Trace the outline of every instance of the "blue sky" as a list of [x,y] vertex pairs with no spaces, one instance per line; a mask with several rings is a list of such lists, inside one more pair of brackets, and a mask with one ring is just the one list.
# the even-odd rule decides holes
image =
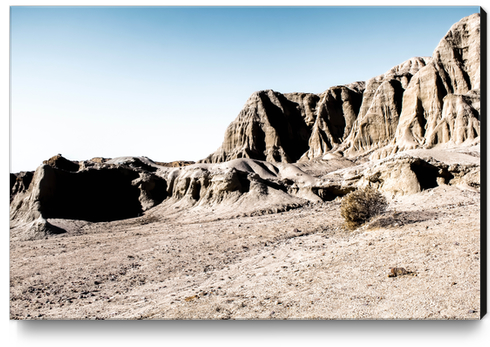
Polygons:
[[251,93],[265,88],[284,92],[298,91],[320,93],[332,86],[371,78],[414,56],[430,56],[440,40],[454,23],[466,16],[479,11],[479,7],[138,7],[12,7],[10,13],[10,59],[11,94],[10,171],[33,170],[45,160],[59,152],[71,160],[85,160],[96,156],[113,157],[129,155],[146,156],[158,161],[199,160],[216,150],[221,145],[226,127],[236,117]]

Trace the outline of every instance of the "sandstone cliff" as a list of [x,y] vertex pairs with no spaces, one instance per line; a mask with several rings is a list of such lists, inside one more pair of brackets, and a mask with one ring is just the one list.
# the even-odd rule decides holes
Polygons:
[[370,154],[375,160],[400,151],[416,148],[430,148],[440,145],[478,144],[480,133],[480,16],[477,12],[454,24],[436,48],[432,57],[415,57],[366,82],[357,82],[343,86],[335,86],[320,94],[304,93],[283,94],[270,90],[256,92],[251,96],[238,116],[230,125],[226,131],[223,144],[217,151],[201,161],[205,163],[217,163],[239,158],[250,158],[275,162],[285,162],[289,163],[323,157],[328,154],[352,157]]
[[301,93],[283,94],[269,90],[253,93],[235,121],[230,124],[225,133],[225,139],[220,149],[203,161],[209,163],[217,163],[239,158],[250,158],[275,162],[296,162],[308,148],[308,143],[311,133],[311,127],[315,119],[315,107],[319,99],[318,95]]
[[431,62],[415,75],[404,94],[401,114],[394,141],[395,149],[399,151],[419,147],[429,148],[439,144],[453,144],[458,145],[467,141],[473,143],[479,139],[480,127],[480,14],[475,14],[461,20],[452,27],[435,50]]

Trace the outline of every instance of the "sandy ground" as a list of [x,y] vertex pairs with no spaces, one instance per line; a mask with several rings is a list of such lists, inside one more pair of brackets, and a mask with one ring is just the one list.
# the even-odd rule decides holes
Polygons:
[[[10,249],[10,319],[466,319],[480,319],[480,192],[467,187],[441,186],[418,194],[390,199],[388,211],[370,224],[355,231],[344,231],[340,214],[340,200],[307,205],[287,212],[233,218],[218,209],[204,208],[170,212],[164,209],[149,215],[127,220],[95,224],[82,221],[50,220],[53,224],[64,227],[69,233],[35,241],[11,241]],[[416,276],[387,277],[392,267],[401,267],[414,272]]]

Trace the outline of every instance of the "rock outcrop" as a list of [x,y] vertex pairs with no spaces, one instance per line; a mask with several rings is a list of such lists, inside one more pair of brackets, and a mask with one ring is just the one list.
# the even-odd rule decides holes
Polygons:
[[441,145],[451,146],[463,144],[472,145],[479,142],[480,130],[480,16],[477,12],[454,24],[439,44],[431,57],[415,57],[366,82],[356,82],[349,85],[333,87],[321,94],[301,93],[282,94],[271,90],[256,92],[249,99],[235,121],[231,123],[226,131],[223,144],[217,151],[201,161],[205,163],[218,163],[240,158],[249,158],[268,161],[289,163],[323,157],[329,153],[350,157],[369,155],[375,160],[407,149],[420,148],[430,148]]
[[157,165],[169,167],[181,167],[194,164],[196,163],[192,161],[185,161],[179,160],[181,161],[163,162],[155,162]]
[[458,145],[467,141],[474,143],[479,136],[480,123],[479,119],[480,83],[480,17],[478,13],[461,20],[453,26],[435,49],[431,62],[417,73],[412,79],[404,94],[402,110],[394,142],[397,151],[420,147],[429,148],[439,144],[450,143]]
[[403,95],[412,78],[421,68],[425,67],[430,58],[423,58],[417,57],[409,60],[393,68],[384,74],[368,80],[363,95],[362,105],[353,128],[347,139],[345,140],[337,151],[343,154],[351,157],[371,151],[387,145],[394,137],[397,127],[402,107]]
[[56,154],[58,155],[54,156],[47,160],[43,161],[43,164],[66,171],[74,172],[78,171],[80,167],[78,162],[68,160],[68,159],[64,158],[61,154]]
[[[77,219],[95,222],[116,220],[135,217],[166,199],[166,181],[153,173],[157,168],[146,162],[145,158],[133,158],[125,160],[118,164],[109,161],[102,163],[87,161],[79,163],[74,163],[58,155],[45,162],[32,175],[18,174],[16,183],[12,189],[13,195],[10,206],[11,228],[21,227],[37,237],[42,237],[46,234],[59,233],[63,231],[50,225],[47,219],[52,218]],[[74,171],[74,165],[81,170]],[[30,184],[26,184],[30,175]]]
[[[10,174],[10,203],[11,236],[20,239],[34,239],[65,232],[48,221],[52,219],[69,219],[102,222],[137,217],[150,210],[163,209],[167,211],[218,207],[237,215],[283,211],[308,204],[336,199],[360,187],[371,186],[391,196],[416,193],[443,185],[459,185],[471,189],[480,189],[479,139],[480,135],[480,71],[479,14],[474,14],[455,24],[439,44],[431,58],[413,58],[368,81],[333,87],[321,94],[301,93],[282,94],[271,90],[256,92],[249,99],[237,118],[226,130],[224,142],[218,150],[200,163],[185,162],[157,163],[146,157],[97,158],[75,162],[58,155],[47,160],[34,172]],[[464,149],[449,149],[453,145]]]
[[475,189],[480,188],[480,167],[477,147],[472,151],[465,153],[429,150],[408,151],[375,161],[365,161],[359,164],[346,159],[334,160],[335,166],[322,161],[305,164],[274,163],[244,158],[216,164],[201,163],[179,167],[160,166],[146,157],[126,157],[110,159],[103,162],[85,161],[79,162],[79,170],[75,172],[46,164],[41,165],[32,176],[28,185],[28,174],[20,174],[16,180],[18,188],[10,204],[11,236],[22,239],[35,239],[65,232],[51,223],[49,219],[66,219],[102,222],[138,217],[144,213],[162,209],[166,211],[187,211],[191,209],[219,209],[234,216],[281,212],[311,203],[334,200],[360,187],[371,186],[391,196],[413,194],[442,185],[459,185]]
[[283,94],[269,90],[253,93],[234,122],[230,124],[225,133],[225,139],[221,147],[214,153],[201,162],[208,163],[218,163],[240,158],[250,158],[272,162],[296,162],[308,148],[308,143],[311,133],[311,127],[314,121],[314,110],[319,99],[318,95],[302,93]]
[[339,187],[344,191],[360,187],[371,186],[390,196],[414,194],[440,186],[448,185],[459,186],[471,189],[480,189],[480,171],[479,158],[467,156],[457,158],[464,158],[460,164],[447,159],[452,155],[459,156],[452,152],[435,152],[431,150],[420,150],[422,153],[402,152],[380,160],[370,161],[363,164],[329,173],[321,178],[328,183],[321,184],[325,187]]
[[34,173],[35,172],[30,171],[26,172],[21,172],[17,174],[10,173],[10,201],[12,201],[15,196],[16,195],[25,192],[29,187],[33,177]]
[[304,159],[311,159],[322,156],[342,143],[351,132],[357,119],[366,85],[360,81],[346,86],[338,86],[330,88],[320,96],[320,100],[316,106],[316,118],[308,144],[309,148],[307,152],[301,156]]

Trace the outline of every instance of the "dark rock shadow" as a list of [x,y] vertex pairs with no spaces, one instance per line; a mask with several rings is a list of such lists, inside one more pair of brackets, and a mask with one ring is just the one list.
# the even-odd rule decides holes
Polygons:
[[66,233],[67,231],[64,229],[54,225],[48,222],[46,222],[45,227],[45,233],[48,235],[57,235]]
[[369,222],[367,224],[368,229],[382,228],[399,227],[406,225],[418,223],[433,219],[439,215],[435,212],[425,211],[408,211],[394,212],[390,211],[383,214],[375,218]]

